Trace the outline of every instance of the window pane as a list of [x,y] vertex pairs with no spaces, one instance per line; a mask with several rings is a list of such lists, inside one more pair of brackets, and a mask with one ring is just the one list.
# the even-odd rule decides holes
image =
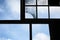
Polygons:
[[25,0],[25,4],[28,5],[36,5],[36,0]]
[[48,5],[48,0],[37,0],[37,4],[40,5]]
[[0,0],[0,20],[20,20],[20,0]]
[[60,7],[50,7],[50,18],[60,18]]
[[32,24],[32,40],[50,40],[50,37],[49,26],[48,24]]
[[29,40],[29,24],[0,24],[0,40]]
[[48,18],[48,7],[44,7],[40,6],[42,7],[38,7],[37,11],[38,9],[38,18]]
[[25,18],[36,18],[36,7],[25,7]]

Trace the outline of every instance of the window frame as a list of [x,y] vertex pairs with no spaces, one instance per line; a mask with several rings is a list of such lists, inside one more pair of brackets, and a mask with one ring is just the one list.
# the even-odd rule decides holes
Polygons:
[[[36,19],[38,18],[34,19],[25,19],[25,0],[21,0],[21,20],[0,20],[0,24],[30,24],[30,40],[32,40],[32,38],[31,34],[32,36],[31,32],[32,32],[31,28],[32,24],[49,24],[49,27],[51,40],[55,40],[54,37],[55,37],[53,32],[55,29],[53,28],[56,26],[52,25],[56,23],[54,22],[59,22],[60,20],[59,18],[59,20],[57,19],[58,20],[54,19],[50,19],[50,12],[49,5],[39,5],[40,6],[48,6],[48,19]],[[38,6],[38,5],[34,5],[37,6]],[[35,3],[37,4],[37,2]],[[37,7],[35,8],[37,9]],[[36,1],[37,1],[38,0],[36,0]],[[36,11],[37,11],[38,10],[36,10]],[[54,29],[54,30],[53,30],[53,29]]]

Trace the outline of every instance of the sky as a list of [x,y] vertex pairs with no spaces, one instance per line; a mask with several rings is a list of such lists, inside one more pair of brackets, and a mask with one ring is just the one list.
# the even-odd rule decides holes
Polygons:
[[[38,6],[37,9],[36,9],[36,7],[34,6],[29,6],[31,7],[27,6],[29,7],[25,6],[25,10],[26,10],[25,13],[25,18],[29,18],[27,19],[32,18],[36,18],[36,16],[37,15],[38,19],[39,18],[48,18],[48,7],[46,6],[42,7],[44,6]],[[36,5],[36,0],[25,0],[25,5]],[[48,0],[37,0],[37,5],[44,5],[48,5]],[[30,14],[33,14],[35,17],[34,17]],[[36,14],[36,11],[37,10],[37,13],[38,14]],[[28,9],[26,9],[26,8],[27,8]],[[29,12],[26,12],[27,11]]]
[[39,5],[37,11],[38,11],[37,15],[38,13],[38,18],[48,18],[48,7],[42,7],[44,6],[39,7]]
[[[20,10],[20,0],[0,0],[0,20],[21,20],[20,17],[21,19],[20,13],[21,15]],[[48,12],[48,7],[38,7],[37,11],[38,10],[37,14],[38,16],[38,18],[48,18],[48,14],[47,10]],[[54,7],[53,6],[51,7],[50,5],[50,18],[60,18],[60,14],[59,16],[60,12],[59,9],[60,11],[60,7],[56,7],[58,6]],[[25,7],[29,9],[28,12],[29,10],[30,13],[26,13],[25,14],[25,18],[35,18],[30,14],[31,13],[33,14],[36,16],[36,12],[34,11],[36,11],[36,7]],[[39,0],[37,1],[38,5],[47,5],[48,1],[47,3],[48,0],[46,0],[42,1],[44,0]],[[30,4],[35,5],[36,1],[37,0],[26,0],[26,6],[27,4],[32,5]]]
[[[47,6],[39,6],[37,7],[37,16],[38,18],[48,18],[48,7]],[[56,6],[53,7],[53,6],[50,6],[49,9],[50,10],[50,17],[51,19],[59,19],[60,18],[60,7]],[[31,7],[31,6],[30,7],[27,7],[29,10],[28,10],[28,13],[27,12],[25,13],[26,15],[25,15],[26,17],[25,18],[34,18],[31,14],[33,14],[36,15],[36,8],[35,7]],[[30,7],[31,7],[31,8]],[[30,11],[31,10],[31,11]],[[35,12],[34,12],[35,11]]]
[[[25,4],[28,5],[36,5],[36,0],[25,0]],[[37,4],[40,5],[48,5],[48,0],[37,0]]]
[[[30,39],[30,35],[28,34],[30,34],[29,29],[29,27],[30,29],[29,24],[0,24],[0,40],[29,40]],[[50,40],[50,38],[49,25],[47,24],[32,24],[32,40]]]
[[29,40],[29,24],[0,24],[0,40]]
[[[36,18],[36,7],[31,6],[33,7],[27,7],[26,5],[25,10],[25,18]],[[29,17],[29,15],[30,15],[30,16]],[[33,15],[35,16],[32,16]]]
[[60,7],[56,6],[52,7],[54,6],[50,6],[50,18],[58,18],[56,19],[60,18]]
[[[38,6],[37,9],[37,15],[36,12],[36,7],[33,6],[32,8],[31,6],[29,7],[30,6],[24,8],[28,8],[24,10],[26,10],[25,13],[25,18],[36,18],[36,14],[38,18],[48,18],[48,7],[46,6],[42,7],[44,6]],[[32,13],[33,15],[34,16],[31,15]],[[27,12],[26,13],[26,11],[27,11]]]
[[0,0],[0,20],[20,20],[20,0]]
[[[59,19],[60,18],[60,7],[57,6],[49,6],[49,10],[50,10],[50,17],[52,19],[54,18],[54,19]],[[37,16],[38,16],[38,18],[48,18],[48,7],[47,6],[44,6],[44,7],[43,6],[39,6],[37,8],[38,11],[37,11]],[[29,13],[28,14],[27,13],[25,13],[26,14],[26,18],[33,18],[33,16],[31,15],[33,13],[33,10],[32,11],[33,7],[30,6],[31,7],[31,9],[27,7],[29,10],[28,11]],[[37,3],[38,5],[48,5],[48,0],[37,0]],[[25,5],[36,5],[36,0],[26,0],[26,4]],[[36,10],[36,8],[33,9]],[[36,14],[35,12],[34,14]],[[28,15],[28,14],[30,14]],[[31,10],[31,11],[30,10]],[[29,15],[30,15],[30,16]]]
[[48,24],[32,24],[32,40],[50,40],[50,37],[49,26]]

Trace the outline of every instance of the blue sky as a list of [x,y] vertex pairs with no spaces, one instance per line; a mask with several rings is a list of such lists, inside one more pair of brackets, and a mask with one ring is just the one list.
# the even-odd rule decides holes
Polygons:
[[0,0],[0,20],[19,20],[20,18],[20,0]]
[[[0,40],[29,40],[30,36],[29,35],[29,24],[0,24]],[[50,40],[50,38],[49,25],[47,24],[32,24],[32,39],[35,40]]]
[[0,24],[0,40],[29,40],[29,24]]
[[37,8],[38,12],[37,15],[38,13],[38,18],[48,18],[48,7],[46,6],[38,6],[38,10]]
[[60,18],[60,7],[56,6],[52,7],[54,6],[50,6],[50,18]]
[[48,24],[32,24],[32,37],[33,39],[31,40],[50,40],[50,37],[49,26]]

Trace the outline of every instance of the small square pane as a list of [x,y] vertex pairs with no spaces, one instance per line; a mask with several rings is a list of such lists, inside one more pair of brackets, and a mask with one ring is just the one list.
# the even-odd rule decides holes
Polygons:
[[48,18],[48,7],[45,7],[39,6],[37,10],[38,12],[37,11],[38,17],[39,18]]
[[25,5],[36,5],[36,0],[25,0]]
[[58,6],[54,7],[53,6],[51,7],[50,8],[50,18],[55,18],[60,19],[60,7],[56,7]]
[[50,37],[49,26],[48,24],[32,24],[32,40],[50,40]]
[[22,1],[18,0],[0,0],[0,20],[20,20],[20,2]]
[[0,24],[0,40],[29,40],[30,39],[29,36],[29,24]]
[[29,18],[27,19],[31,18],[34,19],[32,18],[36,18],[36,7],[31,6],[33,7],[27,7],[26,5],[25,10],[25,18]]
[[48,5],[48,0],[37,0],[37,4],[40,5]]

